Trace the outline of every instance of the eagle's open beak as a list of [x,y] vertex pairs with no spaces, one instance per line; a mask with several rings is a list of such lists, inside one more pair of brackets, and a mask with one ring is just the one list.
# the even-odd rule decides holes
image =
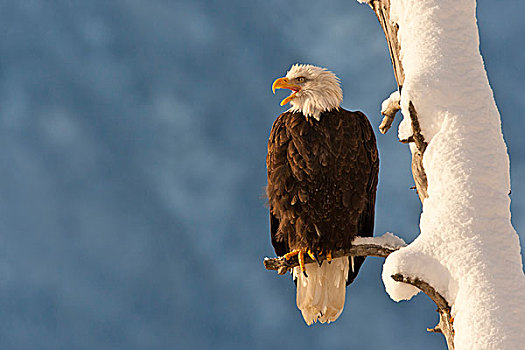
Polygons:
[[282,106],[290,102],[301,89],[301,87],[300,86],[289,83],[289,79],[285,77],[281,78],[279,78],[274,81],[272,85],[272,90],[275,95],[275,89],[283,89],[283,88],[292,90],[292,94],[287,97],[283,100],[281,101],[280,105]]

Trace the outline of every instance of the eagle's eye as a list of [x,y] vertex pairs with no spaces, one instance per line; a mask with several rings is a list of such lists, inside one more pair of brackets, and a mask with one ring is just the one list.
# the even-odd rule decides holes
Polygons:
[[296,79],[298,83],[304,83],[306,80],[306,78],[301,76],[302,77],[297,77]]

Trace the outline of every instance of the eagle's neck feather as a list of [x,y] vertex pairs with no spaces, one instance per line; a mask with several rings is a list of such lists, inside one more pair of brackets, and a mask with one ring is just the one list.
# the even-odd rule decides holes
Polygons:
[[312,117],[319,121],[322,113],[328,111],[339,109],[343,98],[340,86],[335,81],[333,86],[324,86],[320,89],[312,90],[306,90],[299,94],[290,102],[292,106],[288,111],[295,112],[300,112],[307,117]]

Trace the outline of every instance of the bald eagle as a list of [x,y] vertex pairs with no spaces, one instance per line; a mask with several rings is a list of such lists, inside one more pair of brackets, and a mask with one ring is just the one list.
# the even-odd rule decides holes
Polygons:
[[[285,76],[274,81],[272,89],[289,89],[293,92],[282,101],[280,105],[291,104],[291,108],[278,116],[273,125],[268,144],[267,164],[268,180],[267,193],[270,209],[271,241],[277,255],[289,258],[297,254],[301,266],[293,268],[293,276],[297,286],[297,304],[307,325],[317,322],[326,323],[335,321],[341,313],[344,306],[346,287],[355,279],[365,257],[346,257],[331,259],[332,251],[351,247],[352,241],[356,236],[373,236],[374,210],[379,164],[378,154],[374,132],[364,113],[347,111],[340,107],[342,100],[342,90],[337,76],[326,69],[310,65],[297,64],[292,66]],[[304,254],[310,255],[317,263],[304,265]]]

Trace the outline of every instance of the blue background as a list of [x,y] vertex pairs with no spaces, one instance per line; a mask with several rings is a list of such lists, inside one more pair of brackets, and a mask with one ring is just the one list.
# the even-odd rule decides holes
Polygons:
[[[293,282],[263,269],[262,258],[274,255],[269,241],[268,215],[264,200],[266,143],[273,120],[283,109],[278,103],[286,94],[271,95],[270,84],[295,62],[312,63],[332,69],[342,80],[345,108],[365,111],[376,129],[381,161],[375,233],[393,232],[411,242],[418,233],[420,202],[412,189],[409,149],[397,141],[395,128],[385,136],[378,133],[380,103],[396,88],[383,33],[371,9],[352,0],[303,1],[119,0],[65,1],[0,1],[0,349],[239,349],[292,348],[369,349],[444,348],[443,337],[425,332],[438,321],[434,305],[423,295],[409,302],[395,303],[388,298],[380,278],[382,259],[369,258],[348,293],[345,310],[336,324],[307,327],[296,308]],[[478,6],[481,47],[500,112],[511,159],[513,224],[518,231],[524,232],[525,186],[524,140],[525,68],[523,1],[481,1]]]

